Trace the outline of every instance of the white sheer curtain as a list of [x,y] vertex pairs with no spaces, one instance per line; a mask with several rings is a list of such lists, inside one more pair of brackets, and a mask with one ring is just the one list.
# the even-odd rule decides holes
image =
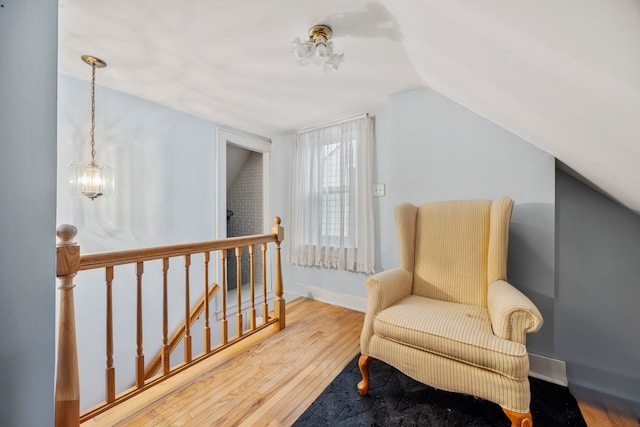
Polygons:
[[365,273],[374,273],[374,230],[372,184],[374,129],[373,118],[366,115],[358,118],[298,132],[292,155],[290,190],[290,262],[300,265],[333,268]]

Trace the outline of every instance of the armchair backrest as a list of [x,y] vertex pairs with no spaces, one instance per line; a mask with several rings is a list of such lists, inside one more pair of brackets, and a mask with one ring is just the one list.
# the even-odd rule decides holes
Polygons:
[[497,280],[506,280],[506,272],[509,225],[514,201],[506,196],[493,201],[487,200],[469,200],[426,203],[418,207],[405,203],[397,206],[395,210],[396,226],[399,238],[401,267],[413,272],[413,294],[441,300],[483,306],[487,306],[487,286]]

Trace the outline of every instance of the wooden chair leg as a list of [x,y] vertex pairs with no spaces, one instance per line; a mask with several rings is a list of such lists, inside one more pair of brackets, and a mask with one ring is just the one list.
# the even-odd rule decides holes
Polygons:
[[511,427],[532,427],[533,425],[531,412],[530,411],[526,413],[521,413],[513,412],[503,408],[503,412],[504,412],[511,422]]
[[362,354],[359,359],[358,364],[360,370],[362,375],[362,381],[358,383],[357,388],[359,394],[363,396],[367,394],[369,389],[369,368],[370,364],[373,359],[372,357]]

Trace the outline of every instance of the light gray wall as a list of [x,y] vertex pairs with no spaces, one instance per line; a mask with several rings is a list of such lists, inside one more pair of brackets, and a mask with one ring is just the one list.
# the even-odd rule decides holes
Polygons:
[[[495,197],[500,194],[508,194],[516,200],[510,239],[509,279],[533,299],[543,313],[545,320],[541,332],[527,337],[530,351],[566,361],[570,386],[578,386],[622,399],[640,414],[640,342],[637,327],[640,323],[640,312],[637,308],[640,297],[640,216],[562,172],[556,173],[553,158],[506,131],[433,92],[418,90],[397,94],[391,97],[387,110],[376,112],[376,131],[375,182],[386,183],[387,196],[375,199],[376,235],[380,252],[377,257],[378,270],[390,268],[398,263],[397,244],[392,215],[393,206],[404,199],[416,203],[429,200],[469,197]],[[364,295],[365,276],[337,271],[298,267],[284,262],[284,287],[300,284],[310,287],[312,294],[318,287],[339,294],[337,303]],[[274,139],[273,158],[274,207],[288,205],[289,156],[294,135],[285,135]],[[287,216],[283,216],[283,225],[287,226]]]
[[555,300],[555,342],[556,356],[567,362],[567,372],[570,383],[622,398],[632,403],[640,415],[640,309],[640,216],[590,188],[564,172],[558,171],[556,176],[557,240],[557,292]]
[[[115,170],[116,190],[112,198],[99,198],[94,201],[70,192],[68,181],[70,163],[89,158],[90,106],[90,83],[62,75],[59,79],[57,224],[68,223],[78,226],[78,242],[83,253],[129,249],[210,240],[214,239],[216,184],[215,124],[175,110],[97,85],[96,90],[96,162],[109,165]],[[104,399],[105,331],[104,270],[78,273],[75,290],[81,396],[81,406],[84,410]],[[134,378],[136,277],[132,265],[115,268],[114,291],[114,365],[116,369],[116,387],[119,391],[131,386]],[[144,354],[147,360],[155,356],[162,342],[162,270],[159,262],[149,262],[144,264],[143,293]],[[172,259],[169,270],[169,324],[170,334],[184,319],[184,267],[182,259]],[[201,256],[193,256],[191,262],[190,274],[191,304],[203,294],[203,265]],[[202,334],[193,327],[194,355],[201,351]],[[171,361],[177,363],[182,356],[182,351],[175,351]],[[102,72],[110,72],[108,67],[97,72],[98,84]]]
[[[509,280],[539,305],[546,322],[539,333],[528,337],[530,352],[553,356],[554,236],[554,158],[513,134],[429,89],[418,89],[392,95],[386,110],[376,112],[375,182],[386,184],[386,196],[374,199],[377,248],[377,272],[400,264],[392,209],[400,202],[407,201],[416,204],[434,200],[477,198],[493,199],[506,194],[516,200],[511,229],[509,268]],[[365,275],[339,271],[295,266],[285,262],[284,269],[285,281],[292,284],[321,288],[347,299],[354,297],[367,298],[364,287]],[[288,207],[288,189],[292,135],[284,135],[273,139],[273,207]],[[286,254],[288,248],[286,238],[283,245]],[[283,216],[283,225],[287,226],[287,216]]]
[[[76,194],[71,194],[68,182],[70,164],[90,159],[90,83],[63,75],[59,75],[58,164],[58,190],[57,221],[75,224],[80,231],[77,240],[85,253],[109,250],[126,249],[213,239],[216,176],[215,124],[211,122],[138,98],[100,86],[100,73],[111,71],[108,67],[97,72],[96,101],[96,160],[98,164],[107,164],[113,168],[116,182],[113,198],[99,198],[93,201]],[[87,67],[88,78],[91,70]]]
[[0,401],[0,417],[2,426],[42,426],[53,425],[54,390],[53,386],[55,353],[54,348],[55,239],[56,121],[57,27],[57,2],[42,0],[2,0],[0,11],[0,204],[0,240],[2,244],[0,259],[0,369],[0,386],[3,391]]

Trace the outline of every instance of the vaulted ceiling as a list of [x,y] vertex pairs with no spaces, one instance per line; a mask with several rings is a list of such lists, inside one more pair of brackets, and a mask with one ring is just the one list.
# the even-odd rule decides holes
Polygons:
[[[91,69],[79,59],[83,53],[98,56],[109,64],[98,76],[99,84],[219,123],[268,137],[321,121],[385,107],[389,94],[425,85],[509,130],[558,158],[601,190],[632,209],[640,213],[640,79],[640,0],[543,0],[533,1],[389,0],[375,1],[353,0],[249,0],[233,1],[211,0],[120,0],[102,1],[60,0],[59,72],[88,81]],[[345,60],[337,72],[325,73],[313,65],[298,66],[291,56],[291,41],[296,37],[304,38],[314,24],[328,24],[332,29],[336,52],[345,53]]]

